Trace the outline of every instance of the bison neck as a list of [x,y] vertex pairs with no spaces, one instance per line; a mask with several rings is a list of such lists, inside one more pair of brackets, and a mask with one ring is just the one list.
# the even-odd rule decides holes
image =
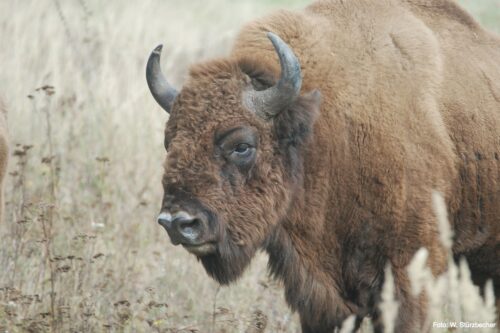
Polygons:
[[320,321],[325,328],[337,327],[350,315],[358,312],[357,306],[345,300],[340,294],[338,283],[327,270],[318,255],[310,251],[312,247],[304,233],[296,234],[297,230],[288,229],[286,225],[279,225],[266,242],[265,247],[269,257],[268,267],[272,276],[284,283],[286,301],[293,311],[298,311],[304,324],[304,318],[308,326]]

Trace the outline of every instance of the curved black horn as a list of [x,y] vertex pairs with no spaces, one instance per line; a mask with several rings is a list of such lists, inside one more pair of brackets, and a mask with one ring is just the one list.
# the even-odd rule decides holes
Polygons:
[[262,91],[252,91],[246,95],[248,106],[252,109],[260,116],[266,119],[272,118],[293,102],[300,92],[302,81],[300,63],[290,47],[279,37],[273,33],[268,32],[267,36],[272,43],[278,55],[281,69],[281,75],[279,80],[274,86]]
[[162,45],[158,45],[152,52],[148,60],[146,68],[146,79],[150,90],[153,96],[160,106],[168,113],[170,113],[171,108],[176,96],[178,93],[168,82],[162,73],[160,64],[160,60]]

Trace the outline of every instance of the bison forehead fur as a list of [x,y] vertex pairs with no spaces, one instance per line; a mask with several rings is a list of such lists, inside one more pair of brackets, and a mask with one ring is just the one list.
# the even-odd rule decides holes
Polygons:
[[[268,252],[270,273],[284,282],[287,303],[300,314],[303,332],[333,332],[349,315],[372,316],[378,330],[382,329],[378,307],[385,266],[391,263],[400,307],[395,332],[409,332],[422,327],[425,316],[425,296],[411,296],[406,267],[416,250],[425,246],[430,253],[429,263],[434,275],[446,270],[447,254],[440,242],[430,194],[437,190],[444,195],[455,237],[452,253],[468,258],[475,282],[482,286],[488,277],[493,279],[497,298],[500,293],[500,112],[500,40],[483,29],[452,0],[427,0],[351,1],[331,0],[316,2],[300,12],[281,11],[246,25],[239,33],[230,57],[192,66],[188,80],[175,99],[165,133],[165,144],[168,150],[163,181],[165,189],[164,205],[181,205],[181,196],[205,212],[216,250],[199,257],[208,273],[223,284],[238,279],[259,247]],[[275,84],[280,74],[278,56],[266,36],[267,30],[275,33],[292,49],[302,66],[302,94],[271,119],[264,119],[244,105],[245,92],[264,90]],[[252,141],[252,162],[230,164],[217,137],[235,128],[240,128]]]

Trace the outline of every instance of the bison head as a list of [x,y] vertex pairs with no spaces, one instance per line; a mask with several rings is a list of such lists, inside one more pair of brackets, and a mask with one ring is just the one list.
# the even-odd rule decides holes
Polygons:
[[165,170],[163,180],[164,196],[158,222],[166,229],[173,245],[180,244],[200,259],[208,273],[221,283],[228,283],[239,277],[256,251],[262,246],[285,217],[302,182],[302,165],[305,143],[310,136],[320,101],[320,94],[316,91],[300,96],[302,82],[300,65],[292,50],[276,35],[267,33],[280,59],[281,75],[276,79],[276,67],[256,57],[237,57],[214,61],[193,67],[185,85],[179,93],[167,83],[160,68],[161,45],[153,51],[148,61],[146,72],[148,85],[155,99],[170,115],[165,132],[165,147],[168,153],[164,166]]

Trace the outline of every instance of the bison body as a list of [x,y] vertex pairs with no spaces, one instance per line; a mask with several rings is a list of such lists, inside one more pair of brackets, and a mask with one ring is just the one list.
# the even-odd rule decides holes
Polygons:
[[[167,156],[163,181],[165,192],[160,219],[174,244],[181,244],[198,257],[210,275],[223,284],[237,280],[258,248],[268,251],[270,272],[284,283],[287,303],[300,314],[303,332],[332,332],[350,315],[373,317],[378,330],[382,329],[378,307],[386,263],[391,265],[395,280],[396,296],[400,304],[395,332],[409,332],[422,326],[425,316],[426,298],[411,296],[406,267],[419,247],[428,248],[431,271],[437,275],[446,269],[447,254],[440,241],[430,193],[437,190],[444,195],[454,233],[453,254],[467,257],[475,282],[481,285],[491,277],[498,298],[500,290],[500,40],[484,30],[452,0],[350,0],[317,1],[300,12],[280,11],[244,26],[229,57],[193,66],[183,90],[161,95],[152,75],[148,79],[156,97],[170,113],[165,133]],[[282,79],[289,70],[282,63],[293,60],[273,38],[271,44],[265,34],[269,31],[280,37],[298,58],[302,75],[300,94],[293,95],[295,81]],[[288,92],[270,102],[262,93],[277,88]],[[281,104],[279,112],[267,113],[266,108],[276,109]]]

